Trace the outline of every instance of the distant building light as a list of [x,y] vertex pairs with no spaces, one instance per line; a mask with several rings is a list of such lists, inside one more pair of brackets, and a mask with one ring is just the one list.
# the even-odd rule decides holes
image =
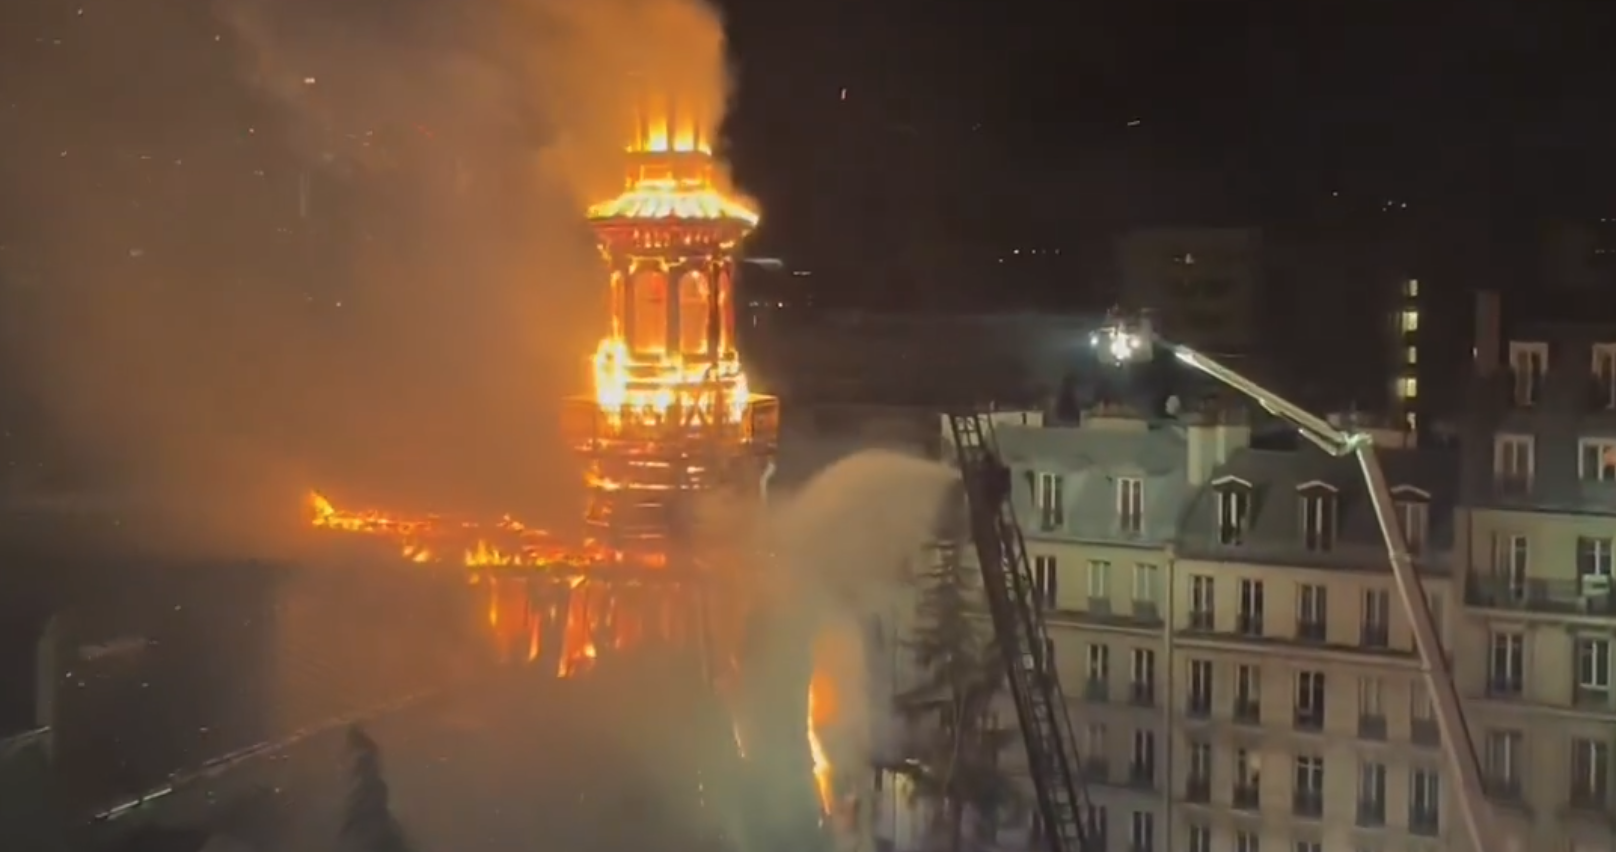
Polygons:
[[1410,366],[1415,366],[1418,362],[1418,347],[1411,345],[1406,347],[1405,354],[1405,363]]
[[1411,278],[1404,281],[1404,296],[1408,298],[1417,298],[1419,295],[1419,279]]
[[1404,334],[1418,332],[1419,324],[1419,313],[1417,309],[1406,309],[1400,312],[1399,319],[1399,327]]

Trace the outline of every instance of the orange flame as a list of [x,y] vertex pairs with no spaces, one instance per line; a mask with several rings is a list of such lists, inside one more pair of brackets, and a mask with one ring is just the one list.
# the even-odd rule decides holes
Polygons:
[[834,800],[833,779],[833,768],[827,755],[821,739],[820,730],[829,720],[834,711],[834,705],[828,695],[828,681],[816,674],[810,685],[808,696],[808,713],[807,734],[813,765],[813,773],[822,811],[825,815],[832,813]]

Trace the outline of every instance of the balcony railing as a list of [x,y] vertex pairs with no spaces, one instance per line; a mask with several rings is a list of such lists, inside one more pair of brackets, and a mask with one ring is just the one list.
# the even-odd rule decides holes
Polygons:
[[1599,709],[1608,709],[1611,705],[1611,692],[1610,688],[1592,687],[1580,684],[1575,684],[1572,690],[1572,701],[1573,705],[1580,708]]
[[1386,810],[1384,801],[1360,799],[1357,803],[1356,816],[1356,825],[1368,828],[1380,827],[1386,825]]
[[1211,799],[1210,793],[1211,781],[1209,776],[1192,774],[1186,779],[1185,794],[1185,801],[1193,803],[1208,803]]
[[1437,836],[1440,831],[1440,823],[1439,812],[1435,807],[1415,806],[1410,807],[1408,817],[1408,829],[1411,834],[1426,836]]
[[1130,684],[1129,699],[1131,704],[1138,707],[1149,707],[1154,706],[1154,687],[1152,683],[1145,683],[1135,682]]
[[1473,574],[1466,580],[1465,597],[1467,605],[1492,609],[1550,614],[1579,614],[1616,616],[1616,590],[1608,589],[1598,590],[1591,586],[1586,587],[1580,580],[1518,579],[1496,574]]
[[1306,818],[1318,818],[1322,816],[1324,807],[1323,803],[1324,799],[1322,791],[1314,790],[1298,790],[1293,793],[1293,815]]
[[1112,614],[1112,606],[1109,597],[1091,596],[1088,599],[1087,611],[1090,615],[1097,616],[1108,616]]
[[1360,647],[1379,649],[1389,647],[1389,629],[1386,624],[1366,623],[1361,625],[1360,636]]
[[1192,718],[1203,719],[1211,717],[1212,699],[1209,694],[1197,694],[1191,693],[1186,703],[1186,715]]
[[1572,810],[1590,812],[1603,812],[1608,809],[1610,802],[1609,790],[1606,785],[1602,784],[1594,787],[1584,786],[1576,787],[1571,791],[1568,802]]
[[1131,605],[1131,617],[1135,620],[1144,622],[1159,623],[1161,619],[1160,609],[1156,602],[1147,600],[1132,600]]
[[1317,732],[1323,729],[1325,721],[1324,709],[1320,708],[1296,708],[1294,714],[1294,726],[1295,730]]
[[1154,789],[1154,764],[1149,762],[1132,761],[1128,769],[1128,786],[1140,789]]
[[1215,627],[1215,613],[1211,610],[1202,609],[1189,611],[1189,630],[1206,631],[1213,631]]
[[1410,722],[1410,738],[1413,743],[1418,745],[1435,747],[1441,745],[1440,728],[1434,718],[1413,718]]
[[1388,725],[1386,717],[1382,715],[1368,715],[1360,714],[1358,724],[1358,737],[1365,740],[1384,741],[1388,734]]
[[1484,791],[1489,798],[1504,802],[1520,802],[1523,798],[1523,792],[1519,777],[1502,777],[1495,775],[1483,777],[1482,782]]
[[1231,805],[1234,809],[1255,811],[1260,809],[1260,794],[1258,786],[1254,784],[1236,784],[1231,799]]
[[1486,683],[1486,691],[1488,696],[1502,698],[1512,698],[1521,696],[1524,691],[1524,679],[1518,675],[1495,674],[1490,675]]
[[1234,704],[1232,715],[1234,721],[1242,724],[1259,725],[1261,721],[1260,703],[1256,700],[1249,698],[1237,698]]
[[1094,677],[1086,678],[1083,690],[1083,698],[1087,701],[1097,703],[1104,703],[1109,701],[1109,686],[1106,680]]
[[1253,637],[1263,637],[1263,616],[1259,613],[1240,613],[1236,620],[1236,630],[1238,634]]
[[1327,637],[1327,622],[1316,620],[1299,620],[1296,629],[1296,636],[1299,641],[1312,642],[1325,642]]

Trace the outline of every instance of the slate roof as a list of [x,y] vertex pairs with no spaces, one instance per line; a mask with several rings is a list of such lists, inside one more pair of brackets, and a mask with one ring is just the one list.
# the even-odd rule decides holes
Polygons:
[[[1171,426],[1124,428],[1095,427],[1074,428],[1003,425],[996,426],[998,450],[1012,473],[1014,504],[1019,521],[1028,539],[1060,539],[1159,547],[1175,539],[1181,506],[1190,492],[1186,471],[1187,453],[1183,431]],[[1124,533],[1118,525],[1116,480],[1122,476],[1143,479],[1144,519],[1140,534]],[[1038,473],[1058,474],[1063,484],[1063,516],[1061,524],[1045,530],[1034,497]]]
[[[1241,561],[1364,568],[1385,565],[1385,555],[1373,510],[1355,458],[1334,458],[1305,443],[1295,450],[1241,449],[1215,470],[1206,484],[1196,489],[1185,507],[1177,549],[1180,557]],[[1378,452],[1393,496],[1428,500],[1428,534],[1421,562],[1439,562],[1451,549],[1454,537],[1453,512],[1458,496],[1459,454],[1448,448],[1383,449]],[[1329,552],[1308,552],[1302,537],[1301,486],[1323,482],[1336,490],[1338,523],[1336,544]],[[1252,491],[1251,517],[1242,544],[1226,545],[1219,543],[1217,488],[1238,482],[1250,483]]]

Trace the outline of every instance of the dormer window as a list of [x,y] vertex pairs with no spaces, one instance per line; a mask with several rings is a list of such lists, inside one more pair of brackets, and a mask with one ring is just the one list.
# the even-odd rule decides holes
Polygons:
[[1252,500],[1252,487],[1250,483],[1235,477],[1225,477],[1213,482],[1216,503],[1218,540],[1221,545],[1239,545],[1244,543],[1245,532],[1249,529]]
[[1127,535],[1136,535],[1142,533],[1143,523],[1143,480],[1136,477],[1118,477],[1116,481],[1117,518],[1119,531]]
[[1548,345],[1543,342],[1511,341],[1509,345],[1510,366],[1513,374],[1513,399],[1516,406],[1525,407],[1536,405],[1541,395],[1543,382],[1548,368]]
[[1424,552],[1428,537],[1429,527],[1429,493],[1413,486],[1400,486],[1392,490],[1394,506],[1409,555],[1418,555]]
[[1338,492],[1335,487],[1323,482],[1315,481],[1303,485],[1297,489],[1299,493],[1303,542],[1306,549],[1313,552],[1328,552],[1333,550],[1337,536]]

